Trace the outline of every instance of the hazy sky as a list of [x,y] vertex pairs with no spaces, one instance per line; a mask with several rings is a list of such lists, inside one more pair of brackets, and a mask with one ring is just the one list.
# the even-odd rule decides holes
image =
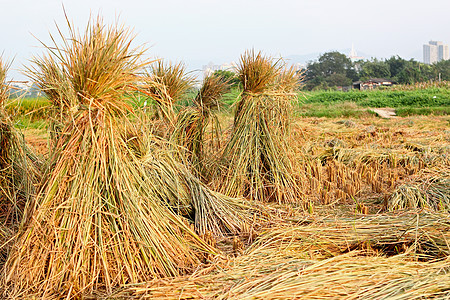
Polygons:
[[16,57],[10,75],[16,79],[26,78],[18,72],[33,55],[40,55],[44,52],[37,39],[49,43],[49,33],[56,34],[56,23],[65,29],[63,4],[70,20],[80,29],[84,29],[90,15],[101,14],[109,24],[118,18],[120,22],[134,29],[136,45],[146,43],[149,48],[148,54],[176,61],[183,60],[192,70],[210,62],[218,64],[237,60],[244,50],[254,48],[267,54],[285,56],[348,49],[353,43],[357,51],[380,57],[400,56],[408,59],[412,57],[421,58],[422,45],[432,39],[450,43],[450,0],[430,0],[426,1],[408,0],[353,1],[343,0],[317,0],[313,1],[263,0],[160,0],[156,1],[118,0],[0,0],[0,51],[6,59]]

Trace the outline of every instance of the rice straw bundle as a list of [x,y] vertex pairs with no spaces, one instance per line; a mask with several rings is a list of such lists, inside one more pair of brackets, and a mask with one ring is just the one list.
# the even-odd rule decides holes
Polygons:
[[76,92],[68,76],[52,56],[44,56],[41,58],[37,57],[33,59],[34,65],[32,68],[27,68],[28,74],[31,79],[45,94],[52,104],[48,118],[50,123],[49,125],[50,143],[50,153],[54,152],[57,140],[67,118],[70,117],[70,110],[77,106],[77,97]]
[[111,291],[115,287],[125,283],[135,283],[156,278],[179,275],[188,272],[200,263],[205,255],[214,254],[214,250],[199,238],[181,217],[173,213],[148,184],[146,171],[132,146],[134,139],[138,139],[137,129],[127,116],[133,113],[125,98],[133,91],[139,79],[135,74],[148,63],[139,61],[144,50],[131,48],[131,37],[129,31],[119,26],[106,27],[99,18],[90,24],[84,34],[78,33],[70,26],[70,38],[63,38],[63,46],[55,45],[51,55],[68,80],[76,95],[76,106],[71,107],[51,159],[52,168],[47,171],[43,187],[37,198],[37,204],[26,226],[17,238],[6,262],[2,283],[4,296],[10,298],[35,296],[42,298],[78,298],[97,290]]
[[7,72],[9,65],[0,56],[0,222],[10,225],[21,223],[24,208],[31,199],[35,190],[34,184],[38,182],[39,178],[38,161],[37,157],[26,147],[23,135],[14,128],[12,120],[7,114],[5,110],[5,106],[10,93],[11,87],[6,78]]
[[406,212],[399,214],[389,213],[371,216],[357,217],[325,218],[306,226],[281,226],[277,228],[267,228],[251,247],[257,248],[262,246],[266,247],[283,248],[289,244],[291,250],[309,256],[320,258],[339,255],[343,253],[357,249],[369,249],[389,255],[408,252],[422,259],[432,260],[438,258],[450,256],[449,242],[450,238],[450,218],[448,214],[442,214],[422,212]]
[[234,125],[230,140],[224,151],[223,159],[228,168],[222,186],[225,193],[234,197],[238,193],[250,198],[264,201],[291,202],[297,201],[300,196],[300,191],[294,175],[294,166],[289,156],[290,148],[289,144],[288,127],[292,101],[298,97],[295,91],[298,82],[292,69],[286,69],[278,62],[274,62],[260,53],[248,52],[241,57],[239,69],[239,76],[244,90],[241,97],[236,104],[234,119]]
[[176,118],[174,108],[176,102],[180,100],[183,94],[187,92],[193,85],[193,78],[187,75],[184,64],[180,62],[179,64],[164,63],[163,60],[159,60],[152,64],[150,68],[146,73],[144,77],[144,86],[141,91],[152,98],[156,104],[156,118],[164,120],[173,126]]
[[425,208],[437,211],[450,212],[450,174],[449,170],[440,171],[436,175],[429,178],[421,178],[417,183],[406,183],[397,187],[389,198],[387,204],[387,209],[391,211],[396,210]]
[[[221,97],[229,88],[228,82],[219,76],[213,74],[208,76],[204,79],[203,84],[194,100],[194,105],[183,110],[178,115],[177,120],[172,138],[173,141],[182,147],[182,151],[186,151],[185,155],[191,164],[196,175],[204,179],[208,170],[205,167],[205,136],[207,127],[211,124],[212,139],[217,141],[218,148],[220,145],[219,136],[220,128],[220,124],[214,112],[219,106]],[[211,151],[217,153],[218,149]]]
[[235,258],[226,267],[219,264],[212,272],[195,274],[164,281],[153,281],[125,287],[108,297],[112,299],[272,299],[427,299],[448,299],[450,295],[450,276],[448,272],[450,261],[424,262],[411,261],[410,256],[400,255],[391,257],[373,256],[360,256],[365,252],[357,251],[323,260],[304,259],[294,251],[287,255],[279,255],[286,250],[262,247]]
[[240,233],[250,228],[251,224],[256,216],[252,215],[262,212],[256,207],[249,207],[242,199],[229,197],[212,190],[195,176],[188,167],[189,163],[183,161],[177,150],[166,150],[174,147],[170,145],[149,146],[148,149],[142,148],[142,156],[140,160],[147,173],[147,179],[146,184],[152,187],[154,194],[167,203],[174,212],[187,218],[193,222],[196,232],[202,235],[211,233],[215,236],[222,236],[229,233],[234,234]]

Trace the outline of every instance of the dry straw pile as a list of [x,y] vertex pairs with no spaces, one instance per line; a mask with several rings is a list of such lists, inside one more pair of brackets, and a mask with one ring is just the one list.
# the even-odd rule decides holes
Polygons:
[[11,84],[7,79],[7,72],[10,65],[0,56],[0,224],[12,226],[19,223],[22,219],[25,206],[29,203],[35,190],[35,185],[39,179],[39,174],[38,167],[39,163],[38,159],[26,145],[22,134],[14,127],[12,118],[6,113],[5,108],[11,92]]
[[[419,299],[428,298],[445,299],[449,298],[450,276],[447,269],[450,267],[448,258],[442,261],[417,261],[414,253],[406,253],[389,257],[375,253],[371,250],[354,250],[347,253],[326,258],[313,256],[305,257],[308,252],[300,251],[296,239],[289,239],[290,230],[280,231],[274,235],[270,233],[261,236],[260,240],[249,248],[242,255],[230,260],[225,264],[218,261],[214,269],[203,272],[198,272],[191,275],[164,281],[157,280],[132,286],[125,286],[112,295],[112,298],[149,299],[293,299]],[[319,244],[314,247],[325,249],[331,245]],[[342,232],[339,228],[330,226],[327,231],[333,230]],[[284,238],[278,238],[278,234],[283,234]]]
[[227,167],[224,177],[223,189],[227,195],[240,195],[261,201],[292,202],[298,201],[301,195],[295,176],[295,168],[290,157],[289,128],[293,100],[297,98],[296,90],[300,83],[300,78],[292,68],[285,68],[281,61],[276,61],[259,53],[249,51],[241,57],[238,74],[243,87],[242,95],[235,105],[234,123],[230,139],[224,151],[223,158],[224,163]]
[[[221,132],[219,121],[215,113],[220,106],[220,101],[223,94],[227,92],[229,88],[228,83],[225,79],[218,75],[211,74],[205,78],[201,87],[193,102],[193,106],[188,107],[179,113],[177,119],[176,126],[171,138],[173,142],[179,145],[183,154],[192,166],[193,170],[197,176],[206,180],[211,179],[210,177],[212,166],[211,159],[220,149]],[[209,135],[212,141],[207,144],[207,129],[210,125],[211,132]],[[205,149],[207,145],[211,145],[210,149]]]
[[[91,23],[83,34],[70,27],[70,36],[63,39],[63,44],[49,47],[50,54],[44,61],[51,62],[51,66],[41,64],[40,67],[54,68],[61,77],[61,85],[71,89],[63,92],[56,90],[54,99],[66,116],[62,128],[55,141],[55,149],[50,158],[43,183],[30,217],[14,243],[7,260],[2,281],[4,297],[17,297],[34,295],[45,298],[76,297],[98,290],[111,291],[113,287],[126,283],[135,283],[156,278],[183,274],[200,264],[204,257],[216,252],[196,235],[186,221],[174,213],[147,182],[147,172],[133,148],[139,138],[138,132],[128,116],[134,112],[126,100],[134,89],[138,79],[137,74],[148,62],[141,62],[142,49],[132,49],[130,32],[119,26],[106,27],[100,18]],[[47,93],[51,93],[51,84],[47,84]],[[65,95],[75,96],[66,100]],[[44,69],[42,76],[49,75]]]

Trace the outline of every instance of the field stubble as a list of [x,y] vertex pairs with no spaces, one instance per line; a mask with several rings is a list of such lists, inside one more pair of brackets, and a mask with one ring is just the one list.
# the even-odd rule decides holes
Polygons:
[[[255,224],[240,235],[217,238],[215,242],[224,254],[198,269],[192,275],[158,280],[122,287],[113,293],[103,294],[100,289],[94,297],[123,298],[187,298],[291,299],[354,298],[377,299],[391,297],[398,299],[411,299],[425,297],[446,298],[450,287],[449,238],[450,220],[448,215],[450,160],[450,134],[448,130],[449,118],[444,116],[417,116],[387,120],[371,116],[357,119],[327,118],[295,118],[290,135],[293,152],[289,153],[299,171],[296,177],[302,190],[302,204],[267,203],[264,208],[272,215],[271,221]],[[398,200],[399,189],[407,185],[420,187],[418,191],[424,200],[414,206],[414,201],[401,207],[391,203],[410,199]],[[43,131],[29,129],[25,131],[26,141],[35,147],[37,141],[44,156],[45,148],[41,142],[46,139]],[[437,180],[442,183],[437,198],[446,202],[435,206],[426,201],[430,199],[429,186]],[[231,124],[232,118],[224,112],[218,116],[223,128]],[[226,129],[223,138],[227,136]]]

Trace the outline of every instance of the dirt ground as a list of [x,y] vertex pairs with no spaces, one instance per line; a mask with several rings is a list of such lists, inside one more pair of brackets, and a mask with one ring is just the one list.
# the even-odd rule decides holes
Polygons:
[[45,156],[48,152],[47,133],[45,130],[33,129],[24,129],[23,132],[25,139],[25,140],[28,145],[29,146],[33,148],[35,152],[41,155]]
[[371,110],[377,114],[379,116],[383,118],[393,118],[397,117],[395,111],[395,109],[391,108],[372,108],[374,109],[369,109]]

